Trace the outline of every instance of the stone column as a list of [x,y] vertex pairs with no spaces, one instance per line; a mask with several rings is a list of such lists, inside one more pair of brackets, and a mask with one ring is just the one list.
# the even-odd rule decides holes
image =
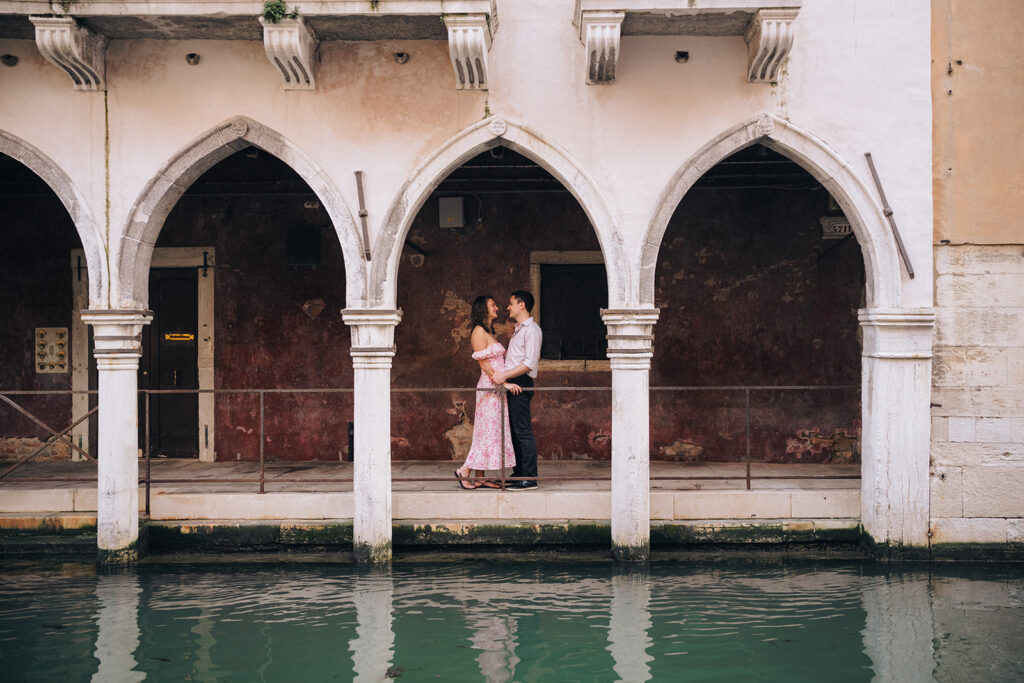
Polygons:
[[153,319],[150,311],[126,310],[89,310],[82,313],[82,321],[94,327],[94,350],[98,371],[98,470],[97,493],[97,541],[99,562],[106,564],[121,564],[135,561],[138,557],[139,516],[138,489],[138,415],[137,374],[141,352],[141,330]]
[[649,378],[650,360],[653,356],[652,329],[659,315],[658,308],[620,310],[602,309],[601,315],[608,328],[608,352],[612,374],[612,551],[616,559],[631,561],[647,561],[650,551],[649,419]]
[[367,564],[387,563],[391,560],[392,550],[391,450],[390,446],[391,428],[390,406],[391,402],[390,370],[395,352],[394,331],[402,316],[401,310],[372,310],[344,309],[341,313],[345,323],[350,326],[354,377],[354,554],[357,562]]
[[935,314],[929,309],[864,309],[859,315],[863,336],[862,375],[862,522],[864,530],[874,544],[884,546],[881,555],[910,556],[926,553],[929,542],[929,482],[932,331]]

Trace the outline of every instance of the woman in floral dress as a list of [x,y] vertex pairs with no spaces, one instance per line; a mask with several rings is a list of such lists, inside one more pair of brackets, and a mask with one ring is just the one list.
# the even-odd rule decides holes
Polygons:
[[[464,464],[454,472],[462,489],[487,488],[497,488],[498,484],[482,479],[485,470],[498,470],[504,467],[514,467],[515,459],[506,405],[496,391],[477,392],[472,446]],[[494,336],[493,325],[498,309],[492,297],[484,294],[474,300],[471,310],[471,342],[474,352],[471,356],[480,364],[481,373],[477,388],[495,388],[492,378],[495,373],[504,371],[505,349]],[[479,477],[479,481],[465,480]],[[504,442],[504,458],[501,452]]]

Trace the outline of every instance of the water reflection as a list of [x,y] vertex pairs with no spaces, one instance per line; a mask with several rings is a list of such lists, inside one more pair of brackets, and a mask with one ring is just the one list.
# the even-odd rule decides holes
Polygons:
[[136,670],[138,663],[135,658],[135,652],[139,645],[140,633],[138,622],[139,601],[141,590],[138,577],[130,573],[117,573],[97,576],[96,593],[98,608],[96,618],[97,631],[94,654],[99,663],[92,680],[101,683],[112,681],[143,681],[147,674]]
[[356,637],[350,640],[349,649],[352,653],[352,659],[355,681],[376,683],[387,679],[393,663],[395,636],[393,628],[393,611],[394,583],[392,571],[388,568],[361,572],[356,575],[351,595],[356,614]]
[[878,680],[907,682],[932,681],[933,655],[932,642],[934,633],[929,583],[916,581],[897,573],[890,576],[885,581],[868,582],[863,585],[863,601],[866,617],[862,634],[865,651],[872,661],[873,669]]
[[477,604],[467,608],[466,613],[467,626],[473,631],[470,640],[473,649],[481,651],[476,660],[480,674],[487,683],[503,683],[512,679],[520,659],[516,656],[517,638],[516,640],[517,620],[513,616],[499,612],[489,607]]
[[608,631],[609,649],[615,661],[614,670],[622,681],[646,681],[651,679],[650,663],[654,658],[647,652],[653,643],[648,633],[652,626],[649,604],[651,599],[650,576],[646,571],[638,570],[611,577],[611,599]]
[[655,564],[640,570],[624,570],[608,562],[478,562],[397,563],[393,569],[364,572],[347,565],[242,565],[150,566],[110,575],[35,567],[3,574],[0,583],[0,670],[12,679],[175,680],[423,680],[432,678],[493,681],[570,680],[820,680],[824,673],[847,680],[1011,681],[1024,679],[1024,570],[1010,569],[931,567],[887,573],[885,567],[865,564]]

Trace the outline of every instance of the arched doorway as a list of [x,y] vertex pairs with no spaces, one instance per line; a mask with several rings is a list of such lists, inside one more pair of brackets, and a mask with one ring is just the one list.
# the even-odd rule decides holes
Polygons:
[[[931,309],[906,306],[903,297],[904,283],[910,276],[901,264],[895,240],[877,198],[863,178],[869,173],[864,161],[856,167],[815,136],[776,116],[762,114],[722,133],[699,150],[678,170],[664,191],[645,238],[641,263],[640,301],[654,303],[655,285],[654,273],[666,228],[681,199],[710,168],[729,156],[757,142],[798,163],[826,189],[848,221],[863,256],[866,304],[858,313],[861,341],[861,525],[870,541],[891,548],[920,548],[928,545],[928,483],[931,332],[935,320]],[[930,273],[918,270],[917,277],[930,279]]]
[[[151,394],[149,446],[156,457],[198,457],[211,461],[256,461],[263,450],[266,461],[349,461],[348,426],[352,419],[352,393],[316,393],[315,389],[352,388],[352,366],[345,352],[349,333],[337,312],[344,307],[346,283],[344,258],[328,212],[310,186],[281,159],[255,146],[245,146],[210,167],[190,185],[168,214],[154,247],[149,274],[149,307],[155,318],[144,330],[139,385],[143,390],[216,389],[223,394]],[[261,396],[258,389],[274,389]]]
[[[697,463],[735,462],[852,465],[860,464],[860,390],[861,356],[857,311],[865,305],[863,257],[844,214],[827,190],[797,163],[756,142],[712,166],[693,184],[676,209],[662,240],[655,280],[655,299],[661,312],[651,386],[693,387],[690,391],[656,392],[652,400],[652,458]],[[849,473],[857,468],[835,467],[832,473]]]
[[[506,346],[515,328],[505,312],[512,291],[525,289],[537,299],[532,315],[543,330],[537,396],[531,401],[539,460],[609,461],[611,457],[611,420],[609,392],[544,392],[543,387],[611,386],[605,329],[599,310],[608,307],[607,273],[599,239],[576,198],[535,159],[500,144],[472,157],[441,180],[420,208],[405,238],[398,281],[398,303],[405,314],[395,333],[394,387],[474,387],[481,371],[471,357],[469,315],[474,297],[490,293],[498,305],[497,337]],[[403,394],[402,407],[392,418],[392,452],[394,460],[464,461],[472,439],[475,394],[471,392]]]
[[[104,297],[105,283],[99,265],[102,251],[90,210],[69,177],[41,151],[6,132],[0,132],[0,210],[4,233],[0,297],[7,322],[1,334],[7,352],[0,362],[3,390],[55,393],[25,394],[7,397],[19,405],[0,405],[0,459],[21,458],[37,451],[52,435],[82,418],[96,402],[87,395],[87,382],[74,383],[72,367],[87,363],[88,337],[77,316],[80,310]],[[95,417],[79,422],[68,435],[36,455],[33,459],[82,460],[95,455]]]

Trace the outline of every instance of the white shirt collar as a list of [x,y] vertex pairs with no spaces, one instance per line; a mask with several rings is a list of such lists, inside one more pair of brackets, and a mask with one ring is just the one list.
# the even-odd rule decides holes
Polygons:
[[531,316],[521,323],[517,322],[514,329],[517,333],[521,327],[531,325],[534,321]]

